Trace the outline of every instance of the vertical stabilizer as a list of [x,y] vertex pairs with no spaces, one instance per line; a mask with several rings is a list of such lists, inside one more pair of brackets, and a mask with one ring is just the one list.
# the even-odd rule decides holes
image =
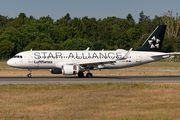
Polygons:
[[163,41],[166,28],[166,25],[159,25],[152,33],[144,43],[141,47],[141,48],[136,51],[160,51],[162,46]]

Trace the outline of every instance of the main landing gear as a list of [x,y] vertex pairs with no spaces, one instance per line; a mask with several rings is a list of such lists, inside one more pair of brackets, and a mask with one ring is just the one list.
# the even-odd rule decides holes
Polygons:
[[82,78],[83,76],[84,78],[84,73],[83,72],[79,72],[78,75],[78,77]]
[[[93,77],[92,72],[91,74],[89,70],[88,73],[86,75],[87,78],[92,78]],[[78,77],[82,78],[83,76],[84,78],[84,73],[83,72],[79,72],[78,75]]]
[[86,70],[89,72],[86,74],[86,77],[91,78],[93,77],[92,73],[90,73],[90,70]]
[[31,75],[32,69],[29,69],[29,75],[28,73],[27,77],[30,78],[33,76]]
[[87,72],[86,77],[91,78],[93,77],[92,73],[88,73]]

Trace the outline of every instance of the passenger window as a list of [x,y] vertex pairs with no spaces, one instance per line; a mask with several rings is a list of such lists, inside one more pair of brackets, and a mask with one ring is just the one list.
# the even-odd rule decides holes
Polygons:
[[22,58],[22,56],[19,57]]

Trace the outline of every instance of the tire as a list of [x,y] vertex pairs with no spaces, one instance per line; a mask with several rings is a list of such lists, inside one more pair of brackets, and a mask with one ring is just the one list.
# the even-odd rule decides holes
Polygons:
[[88,73],[87,72],[86,77],[91,78],[93,77],[92,73]]
[[82,78],[83,76],[84,78],[84,73],[83,72],[79,72],[78,75],[78,77]]
[[28,74],[27,77],[30,78],[32,77],[31,74]]

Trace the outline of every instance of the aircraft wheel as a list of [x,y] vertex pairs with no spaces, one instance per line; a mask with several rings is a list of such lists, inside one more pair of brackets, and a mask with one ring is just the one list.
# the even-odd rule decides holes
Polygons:
[[84,73],[83,72],[79,72],[78,75],[78,77],[84,77]]
[[31,74],[28,74],[27,77],[30,78],[32,77]]
[[91,78],[93,77],[92,73],[88,73],[87,72],[86,77]]

